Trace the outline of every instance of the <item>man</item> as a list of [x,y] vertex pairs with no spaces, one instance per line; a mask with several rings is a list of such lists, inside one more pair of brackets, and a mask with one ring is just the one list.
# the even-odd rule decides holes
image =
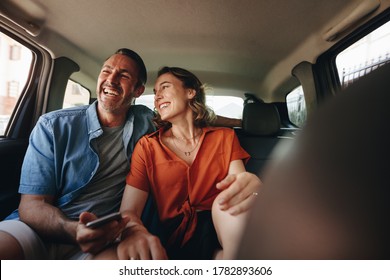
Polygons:
[[[144,106],[132,105],[133,99],[138,97],[143,93],[147,76],[145,65],[138,54],[128,49],[120,49],[105,61],[98,78],[97,87],[97,101],[91,105],[52,112],[42,116],[30,136],[30,142],[23,164],[19,191],[22,195],[18,213],[14,212],[6,221],[0,223],[0,259],[14,258],[19,259],[85,259],[97,253],[118,237],[130,218],[124,217],[120,222],[114,221],[96,229],[86,229],[85,224],[99,216],[118,211],[133,149],[139,138],[155,129],[151,121],[154,113]],[[249,207],[243,199],[257,190],[260,184],[248,184],[249,179],[256,175],[245,173],[236,176],[230,176],[220,183],[220,188],[225,189],[220,208],[233,213],[244,211]]]

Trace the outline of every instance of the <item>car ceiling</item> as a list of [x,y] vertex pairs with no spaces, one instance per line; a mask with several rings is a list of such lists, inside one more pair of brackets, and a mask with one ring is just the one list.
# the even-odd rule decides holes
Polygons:
[[[152,88],[157,70],[164,65],[184,67],[196,73],[202,81],[221,91],[228,89],[242,93],[251,92],[268,101],[274,101],[284,96],[285,90],[294,86],[297,82],[291,75],[291,69],[302,61],[315,62],[316,58],[339,39],[329,42],[324,39],[324,34],[351,13],[364,1],[372,2],[376,0],[315,0],[198,0],[194,1],[172,0],[134,0],[130,1],[120,0],[2,0],[2,2],[24,11],[39,28],[36,40],[51,49],[52,56],[68,56],[80,64],[82,73],[92,79],[96,79],[101,62],[118,48],[127,47],[137,51],[143,58],[148,70],[148,89]],[[372,16],[389,7],[390,0],[382,0],[381,6],[373,12]]]

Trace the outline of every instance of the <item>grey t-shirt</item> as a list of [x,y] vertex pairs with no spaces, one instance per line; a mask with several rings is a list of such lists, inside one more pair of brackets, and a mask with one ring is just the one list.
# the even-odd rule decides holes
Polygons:
[[94,177],[77,198],[69,204],[65,206],[62,210],[69,218],[77,220],[81,212],[85,211],[92,212],[98,216],[101,216],[113,212],[118,211],[120,206],[126,176],[129,170],[130,164],[127,159],[122,137],[123,133],[123,126],[119,127],[103,127],[103,135],[95,139],[92,144],[99,156],[99,167]]

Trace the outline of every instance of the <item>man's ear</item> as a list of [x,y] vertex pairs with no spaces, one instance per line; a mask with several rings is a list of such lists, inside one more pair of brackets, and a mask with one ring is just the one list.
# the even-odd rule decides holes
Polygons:
[[135,96],[136,98],[140,97],[143,93],[145,89],[145,86],[143,85],[139,86],[135,89]]

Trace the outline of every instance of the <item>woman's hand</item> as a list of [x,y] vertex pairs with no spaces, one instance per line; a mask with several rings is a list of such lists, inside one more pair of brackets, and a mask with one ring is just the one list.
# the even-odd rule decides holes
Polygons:
[[158,237],[153,235],[148,232],[146,228],[141,225],[135,225],[125,230],[122,236],[122,240],[119,244],[117,248],[117,255],[119,259],[126,260],[163,260],[167,259],[167,254]]
[[243,172],[236,174],[230,174],[225,177],[221,182],[217,183],[216,187],[222,191],[216,198],[221,210],[228,211],[232,215],[236,215],[249,210],[253,202],[255,201],[259,191],[262,184],[261,180],[255,175],[251,173],[247,172]]

